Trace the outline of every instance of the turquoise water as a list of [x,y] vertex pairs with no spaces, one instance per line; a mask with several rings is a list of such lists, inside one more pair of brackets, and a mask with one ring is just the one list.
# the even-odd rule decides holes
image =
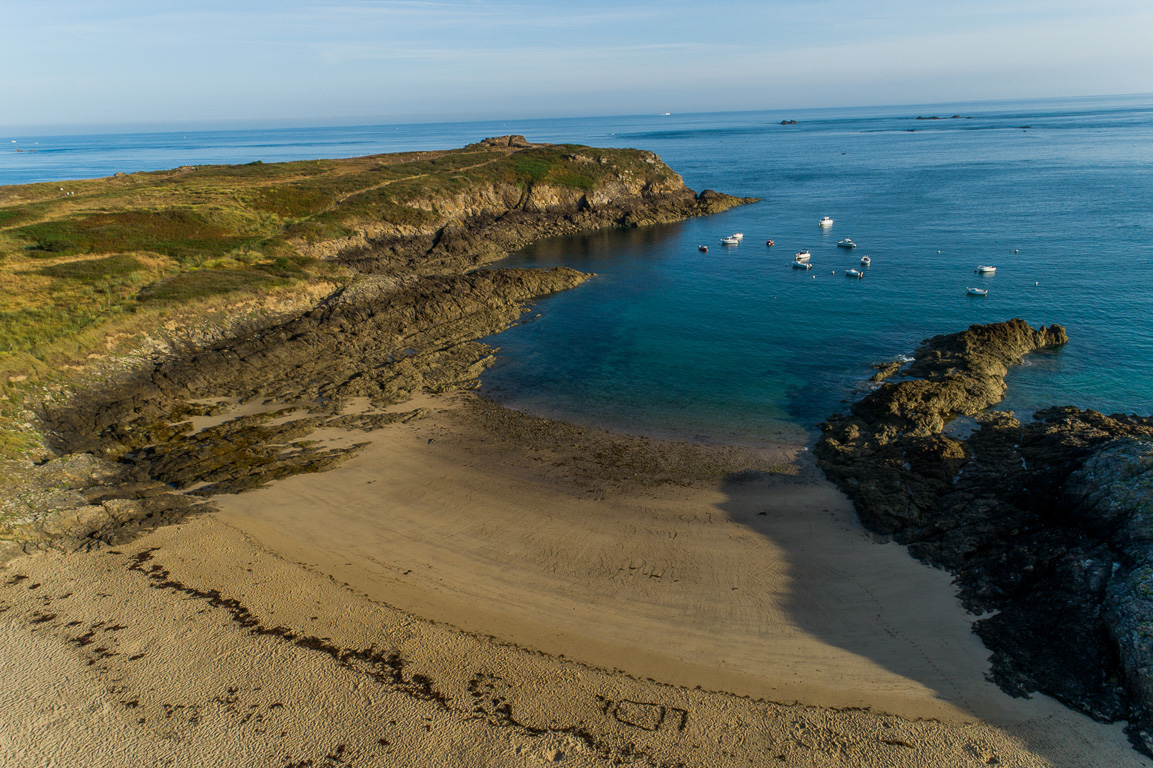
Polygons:
[[[675,226],[542,243],[505,261],[510,265],[564,265],[599,273],[592,283],[543,303],[541,317],[495,338],[505,355],[484,380],[489,390],[513,405],[594,423],[717,438],[768,437],[812,440],[817,423],[859,395],[873,363],[908,353],[925,337],[1019,316],[1032,324],[1065,324],[1072,340],[1061,352],[1038,355],[1012,373],[1005,407],[1024,414],[1046,405],[1067,403],[1109,411],[1153,413],[1153,100],[1116,104],[973,105],[800,116],[796,126],[781,126],[777,115],[708,116],[672,129],[657,127],[617,135],[618,143],[650,148],[683,173],[689,186],[762,197],[759,204]],[[789,262],[801,247],[812,250],[812,272],[790,269]],[[873,260],[860,281],[842,275],[867,252]],[[719,238],[737,230],[746,236],[739,247],[720,246]],[[973,119],[915,121],[917,114],[952,115],[958,112]],[[965,295],[968,285],[990,290],[984,299]],[[835,247],[846,236],[860,244],[854,252]],[[997,266],[995,275],[975,275],[979,263]],[[828,231],[816,227],[823,214],[836,220]]]
[[[484,390],[514,406],[596,425],[722,439],[813,439],[817,423],[859,395],[873,363],[907,353],[928,336],[1013,317],[1068,326],[1072,342],[1059,352],[1037,355],[1010,375],[1010,396],[1001,407],[1025,413],[1048,404],[1065,403],[1111,411],[1153,413],[1153,96],[901,107],[362,127],[1,138],[33,152],[0,152],[0,184],[91,177],[189,164],[287,160],[459,146],[493,134],[524,133],[529,139],[650,148],[684,176],[687,185],[764,198],[757,204],[682,224],[545,242],[510,257],[505,265],[564,265],[598,273],[588,284],[538,304],[538,317],[489,340],[503,349],[498,364],[484,376]],[[815,269],[806,273],[788,267],[794,252],[810,248]],[[860,281],[842,276],[866,252],[874,261]],[[740,247],[720,246],[719,238],[737,230],[746,234]],[[984,299],[964,295],[967,285],[989,288]],[[971,119],[914,120],[918,116],[955,114]],[[834,247],[845,236],[860,244],[851,252]],[[974,275],[977,264],[994,264],[996,275]],[[815,226],[823,214],[836,220],[830,231]]]

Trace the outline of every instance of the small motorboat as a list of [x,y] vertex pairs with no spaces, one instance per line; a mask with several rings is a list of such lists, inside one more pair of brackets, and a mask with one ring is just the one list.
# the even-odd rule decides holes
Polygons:
[[798,269],[808,270],[812,269],[812,264],[806,261],[793,261],[792,264],[793,268]]
[[989,265],[981,265],[974,271],[981,274],[988,274],[995,273],[997,267]]
[[811,257],[811,253],[808,249],[804,249],[795,255],[795,262],[805,262],[809,261]]
[[855,249],[857,246],[851,239],[847,238],[843,240],[837,242],[837,247],[848,249]]
[[705,245],[699,245],[698,247],[698,251],[707,253],[709,248]]
[[774,240],[770,239],[766,241],[766,246],[771,247],[775,245]]
[[729,237],[722,238],[720,242],[724,245],[738,245],[740,241],[738,237],[732,236],[727,236]]
[[831,227],[833,223],[833,219],[828,216],[824,216],[823,218],[819,220],[818,225],[823,228]]
[[989,290],[979,288],[969,287],[965,290],[968,295],[983,296],[987,296]]
[[849,277],[857,278],[861,278],[864,274],[858,270],[854,269],[848,269],[844,274]]
[[734,233],[731,237],[737,239],[735,240],[739,241],[743,240],[743,233]]
[[860,260],[861,265],[865,266],[869,266],[871,263],[871,259],[868,255],[864,255]]

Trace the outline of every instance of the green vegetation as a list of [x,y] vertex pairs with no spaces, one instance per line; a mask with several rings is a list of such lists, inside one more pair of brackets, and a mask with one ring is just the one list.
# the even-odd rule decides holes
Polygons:
[[91,282],[109,278],[130,275],[146,267],[135,257],[123,254],[119,254],[102,258],[52,264],[39,268],[38,273],[43,275]]
[[178,274],[155,283],[139,293],[138,300],[142,302],[185,302],[208,297],[238,292],[253,292],[258,289],[286,286],[291,282],[264,272],[232,269],[205,269]]
[[206,256],[223,255],[243,245],[252,238],[239,235],[228,227],[208,220],[203,214],[189,210],[170,209],[159,211],[126,211],[65,218],[28,225],[12,230],[11,234],[30,243],[28,250],[29,255],[61,256],[82,253],[111,253],[145,251],[174,257],[183,260]]

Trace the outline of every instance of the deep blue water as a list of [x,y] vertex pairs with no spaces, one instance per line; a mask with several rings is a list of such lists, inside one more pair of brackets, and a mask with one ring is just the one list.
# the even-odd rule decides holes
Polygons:
[[[493,134],[523,133],[533,140],[650,148],[683,175],[688,186],[761,197],[763,202],[682,224],[545,242],[510,257],[505,265],[566,265],[598,274],[585,286],[539,303],[536,318],[490,340],[503,348],[499,363],[484,376],[485,389],[512,405],[593,424],[724,439],[811,439],[817,423],[858,396],[875,363],[908,353],[925,337],[1019,316],[1034,325],[1057,323],[1067,326],[1072,342],[1059,352],[1036,355],[1010,375],[1010,395],[1001,407],[1027,413],[1043,405],[1067,403],[1112,412],[1153,412],[1153,96],[1024,102],[340,128],[4,138],[33,153],[0,152],[0,184],[91,177],[189,164],[283,160],[459,146]],[[814,269],[806,274],[788,266],[800,247],[812,250]],[[842,276],[865,252],[874,260],[861,281]],[[738,230],[746,235],[740,247],[721,247],[718,238]],[[815,223],[823,214],[834,217],[835,226],[822,232]],[[967,285],[989,288],[987,298],[966,296]],[[847,236],[860,244],[856,252],[835,248]],[[996,275],[976,276],[977,264],[994,264]],[[914,120],[918,116],[955,114],[963,119]]]

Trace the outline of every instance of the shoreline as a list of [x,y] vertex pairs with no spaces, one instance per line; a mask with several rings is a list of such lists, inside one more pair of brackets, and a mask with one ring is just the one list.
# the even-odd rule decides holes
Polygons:
[[[948,573],[926,568],[895,543],[880,544],[802,444],[737,445],[622,434],[516,412],[469,393],[496,353],[483,340],[518,321],[532,300],[577,286],[590,276],[570,269],[474,269],[535,238],[609,225],[631,227],[716,212],[755,200],[690,189],[652,153],[535,145],[510,135],[432,157],[372,157],[296,171],[349,177],[357,195],[395,205],[392,222],[337,195],[303,230],[290,214],[277,219],[278,243],[318,269],[335,262],[350,279],[310,306],[245,328],[144,360],[103,380],[100,362],[87,380],[38,390],[45,463],[25,462],[4,479],[0,666],[15,684],[0,697],[0,749],[27,763],[305,765],[535,764],[680,766],[793,765],[1143,765],[1116,725],[1099,725],[1047,698],[1013,699],[989,682],[988,659]],[[135,258],[75,258],[68,252],[46,277],[145,269]],[[210,272],[205,291],[227,288],[225,275],[259,283],[292,261],[282,258]],[[226,192],[210,167],[160,176],[162,185],[198,184],[216,196]],[[172,274],[121,298],[138,302],[157,286],[195,288],[204,270]],[[448,187],[401,174],[446,160],[475,164],[447,172]],[[156,213],[125,210],[118,215],[152,221]],[[115,178],[90,187],[136,183]]]
[[[845,497],[792,454],[664,442],[566,425],[511,412],[463,392],[404,404],[427,415],[372,432],[369,446],[334,470],[290,477],[253,492],[213,497],[219,509],[93,553],[43,553],[11,561],[3,572],[5,671],[34,694],[2,702],[10,720],[3,733],[15,755],[85,756],[73,764],[131,765],[140,760],[221,758],[221,764],[297,764],[334,755],[355,766],[390,760],[421,767],[454,762],[495,765],[916,765],[1147,765],[1115,726],[1098,725],[1046,698],[1012,699],[984,680],[984,653],[944,573],[917,564],[896,544],[880,545],[858,525]],[[81,731],[47,714],[77,709],[97,714]],[[347,430],[319,431],[318,440],[348,439]]]

